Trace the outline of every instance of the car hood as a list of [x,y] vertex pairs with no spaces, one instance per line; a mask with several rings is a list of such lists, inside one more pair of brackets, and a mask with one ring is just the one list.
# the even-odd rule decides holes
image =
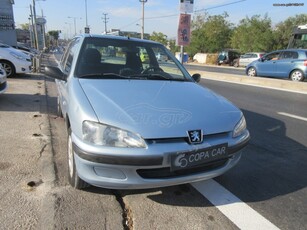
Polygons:
[[163,81],[141,80],[103,80],[81,79],[79,81],[92,107],[98,118],[99,122],[117,127],[140,134],[144,138],[164,138],[185,137],[188,130],[195,130],[202,129],[205,134],[219,133],[232,131],[237,122],[239,121],[242,115],[241,111],[228,101],[222,97],[217,95],[211,91],[193,82]]

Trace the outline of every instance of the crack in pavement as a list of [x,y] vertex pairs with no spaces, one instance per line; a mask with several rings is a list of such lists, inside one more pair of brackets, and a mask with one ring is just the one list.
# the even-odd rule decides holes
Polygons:
[[116,199],[119,203],[121,207],[123,212],[122,217],[123,215],[123,226],[125,230],[133,230],[133,216],[131,208],[125,202],[123,197],[119,191],[114,190],[112,192],[116,198]]

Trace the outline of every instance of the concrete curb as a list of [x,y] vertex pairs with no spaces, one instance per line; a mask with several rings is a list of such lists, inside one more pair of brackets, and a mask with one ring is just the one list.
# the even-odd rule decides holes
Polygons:
[[222,81],[232,83],[248,85],[260,87],[286,91],[304,94],[307,94],[307,82],[295,82],[285,79],[276,79],[261,77],[251,77],[239,75],[229,74],[222,74],[214,72],[200,71],[194,70],[188,72],[191,74],[197,73],[201,74],[202,78],[211,80]]

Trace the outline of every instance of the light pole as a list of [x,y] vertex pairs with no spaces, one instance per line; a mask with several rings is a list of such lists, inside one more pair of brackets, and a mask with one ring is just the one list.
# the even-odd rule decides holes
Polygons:
[[[39,50],[38,34],[37,29],[37,22],[36,11],[35,2],[40,0],[33,0],[33,10],[34,26],[33,30],[34,34],[34,40],[35,40],[34,44],[36,49]],[[31,15],[32,15],[32,11],[31,6],[30,4]],[[42,0],[40,1],[44,1],[46,0]]]
[[142,24],[141,28],[142,30],[141,35],[141,39],[144,39],[144,10],[145,2],[146,4],[147,0],[139,0],[142,4]]
[[87,0],[85,0],[85,7],[86,21],[86,27],[88,27],[88,21],[87,8]]
[[76,30],[76,19],[81,19],[83,18],[75,17],[71,17],[69,16],[67,17],[74,20],[74,29],[75,33],[74,35],[75,37],[77,33]]
[[69,38],[73,37],[72,34],[71,27],[72,23],[65,22],[65,24],[69,25],[69,33],[67,33],[67,37]]

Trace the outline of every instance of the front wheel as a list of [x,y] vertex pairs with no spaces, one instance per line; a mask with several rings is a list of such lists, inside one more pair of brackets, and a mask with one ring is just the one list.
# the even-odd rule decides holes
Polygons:
[[298,70],[295,70],[291,73],[290,78],[292,81],[302,81],[304,80],[304,76],[302,71]]
[[247,75],[251,77],[253,77],[257,76],[257,73],[255,68],[254,67],[250,67],[247,72]]
[[16,73],[16,72],[15,68],[13,64],[7,61],[2,60],[1,62],[0,60],[0,65],[1,63],[3,67],[6,72],[7,76],[7,77],[11,77],[15,75]]
[[68,177],[70,185],[74,188],[78,189],[82,189],[88,187],[89,185],[79,177],[76,169],[76,165],[75,160],[73,148],[71,136],[71,130],[69,127],[68,132],[67,144],[68,162]]

